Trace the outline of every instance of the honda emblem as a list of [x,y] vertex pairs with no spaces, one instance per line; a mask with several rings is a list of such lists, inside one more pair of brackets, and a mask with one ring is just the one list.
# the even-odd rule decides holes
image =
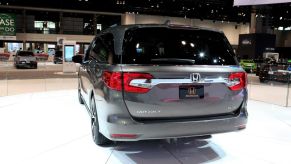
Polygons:
[[194,82],[199,82],[200,80],[200,74],[198,73],[192,73],[190,76],[191,81]]

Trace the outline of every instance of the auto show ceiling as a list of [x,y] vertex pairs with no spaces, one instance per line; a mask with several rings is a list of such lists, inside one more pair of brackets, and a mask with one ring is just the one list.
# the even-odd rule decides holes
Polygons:
[[46,8],[91,11],[111,12],[118,13],[123,13],[127,12],[137,14],[146,14],[157,15],[174,16],[188,18],[194,18],[203,20],[208,19],[208,20],[243,23],[250,22],[251,12],[256,10],[256,17],[262,18],[267,25],[275,27],[282,26],[291,27],[291,3],[278,4],[258,6],[234,6],[234,0],[97,0],[60,0],[56,1],[52,0],[42,0],[40,4],[34,0],[0,0],[0,5],[12,6],[35,7]]

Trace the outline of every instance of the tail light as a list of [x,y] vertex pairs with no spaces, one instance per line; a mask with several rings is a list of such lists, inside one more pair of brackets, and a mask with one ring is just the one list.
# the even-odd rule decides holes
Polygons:
[[230,90],[235,91],[241,90],[242,89],[246,87],[247,85],[247,74],[244,72],[237,72],[235,73],[231,73],[229,77],[229,83],[230,81],[229,86]]
[[140,93],[145,93],[149,91],[151,89],[147,88],[144,88],[130,85],[130,82],[135,79],[146,79],[148,80],[153,78],[153,76],[149,74],[145,73],[127,73],[115,72],[111,72],[105,71],[103,74],[103,80],[107,87],[114,90],[121,91],[122,89],[123,88],[125,92]]

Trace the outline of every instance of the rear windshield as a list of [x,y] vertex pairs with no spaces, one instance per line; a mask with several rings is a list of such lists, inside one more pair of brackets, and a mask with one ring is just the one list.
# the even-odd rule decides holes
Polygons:
[[22,52],[18,52],[18,56],[34,56],[32,52],[20,51]]
[[204,30],[196,30],[174,29],[157,27],[155,28],[141,28],[132,30],[128,30],[125,34],[124,49],[122,60],[122,64],[149,64],[166,65],[170,64],[179,65],[238,65],[234,57],[233,51],[223,34]]

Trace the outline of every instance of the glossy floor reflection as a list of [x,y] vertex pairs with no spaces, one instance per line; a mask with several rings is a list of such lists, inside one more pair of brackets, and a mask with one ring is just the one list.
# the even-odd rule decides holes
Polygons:
[[[291,108],[286,108],[255,101],[249,101],[249,111],[250,115],[247,129],[243,131],[224,134],[217,134],[208,139],[194,138],[187,138],[175,140],[158,140],[131,142],[119,142],[114,145],[103,147],[96,146],[91,139],[90,126],[90,119],[84,107],[78,104],[76,90],[69,91],[59,91],[18,95],[14,96],[0,97],[0,128],[1,132],[0,139],[0,163],[7,164],[38,164],[67,163],[92,163],[101,164],[106,163],[115,164],[121,163],[128,164],[132,163],[153,164],[176,164],[183,163],[187,164],[210,163],[225,163],[234,164],[239,163],[243,164],[248,163],[273,163],[284,164],[290,163],[291,159]],[[164,130],[175,130],[173,129],[161,129]]]

